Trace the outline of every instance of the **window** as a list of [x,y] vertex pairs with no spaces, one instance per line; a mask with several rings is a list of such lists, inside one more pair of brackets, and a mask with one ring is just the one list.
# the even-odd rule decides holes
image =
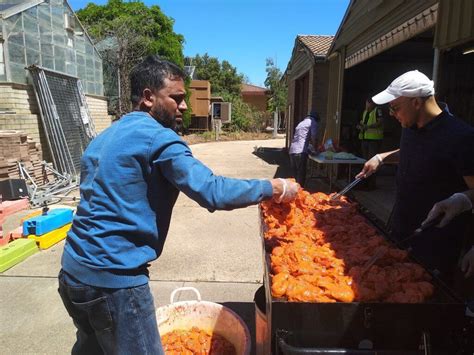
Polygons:
[[[0,82],[7,80],[6,73],[10,74],[8,79],[14,82],[25,83],[28,75],[25,66],[36,64],[48,69],[79,77],[87,94],[103,94],[102,61],[74,14],[67,6],[64,0],[48,0],[3,20],[4,36],[4,41],[0,40]],[[8,0],[7,2],[16,1],[21,2],[21,0]]]

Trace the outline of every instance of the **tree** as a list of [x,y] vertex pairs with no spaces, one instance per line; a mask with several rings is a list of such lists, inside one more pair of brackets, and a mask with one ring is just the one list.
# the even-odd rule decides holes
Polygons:
[[257,110],[248,104],[243,101],[240,95],[235,95],[227,93],[223,93],[222,98],[223,96],[224,101],[232,103],[232,119],[228,127],[232,131],[244,131],[257,132],[261,131],[264,120],[263,113]]
[[210,81],[211,85],[211,93],[222,95],[226,93],[233,95],[239,96],[241,91],[241,85],[244,79],[243,75],[238,73],[236,68],[231,65],[228,61],[224,60],[221,63],[216,57],[210,57],[206,52],[203,56],[197,55],[189,60],[195,68],[195,76],[197,79]]
[[[162,13],[161,9],[155,5],[148,7],[140,1],[109,0],[107,4],[102,6],[91,3],[76,13],[96,44],[103,57],[104,65],[110,67],[104,71],[104,87],[106,97],[118,91],[118,114],[121,115],[130,111],[130,95],[129,78],[130,70],[145,56],[152,54],[157,54],[181,66],[184,64],[183,47],[184,37],[173,31],[174,20]],[[108,84],[116,81],[118,89]]]
[[257,132],[261,130],[263,121],[263,114],[243,101],[241,95],[241,88],[243,81],[248,82],[248,78],[243,75],[238,73],[236,68],[224,59],[221,63],[218,58],[211,57],[206,53],[203,56],[197,55],[191,58],[187,58],[187,63],[195,67],[194,76],[197,79],[210,81],[211,85],[211,91],[213,95],[220,96],[227,102],[232,103],[232,119],[230,124],[226,125],[228,129],[235,131],[243,130]]
[[277,112],[279,121],[279,116],[280,112],[285,110],[287,101],[287,87],[285,83],[281,80],[283,75],[279,68],[275,66],[273,59],[267,57],[266,62],[266,70],[267,76],[264,83],[266,87],[270,90],[271,97],[268,103],[268,109],[272,112]]

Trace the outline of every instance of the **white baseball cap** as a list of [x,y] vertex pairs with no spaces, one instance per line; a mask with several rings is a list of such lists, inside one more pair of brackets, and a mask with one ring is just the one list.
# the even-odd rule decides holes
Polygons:
[[380,105],[390,102],[400,97],[425,97],[434,95],[435,92],[434,87],[434,82],[425,75],[417,70],[413,70],[405,73],[395,79],[385,90],[374,96],[372,98],[375,104]]

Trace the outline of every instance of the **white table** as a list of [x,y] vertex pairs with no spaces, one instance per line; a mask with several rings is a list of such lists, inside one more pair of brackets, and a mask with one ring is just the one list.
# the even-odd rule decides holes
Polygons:
[[[319,155],[311,155],[311,154],[307,157],[318,164],[325,165],[348,164],[348,184],[351,180],[352,172],[352,165],[362,165],[367,161],[364,159],[359,157],[355,157],[355,159],[327,159],[323,156]],[[328,172],[329,188],[330,193],[332,190],[333,178],[333,174],[331,166],[328,167],[329,173]]]

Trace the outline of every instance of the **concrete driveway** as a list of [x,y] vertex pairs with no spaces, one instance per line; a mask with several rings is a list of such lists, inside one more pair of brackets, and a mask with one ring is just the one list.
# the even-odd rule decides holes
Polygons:
[[[157,307],[169,303],[170,292],[180,286],[193,286],[199,289],[204,300],[218,302],[228,306],[238,312],[254,333],[254,309],[253,298],[256,290],[261,286],[263,271],[261,243],[259,236],[258,210],[256,206],[232,211],[210,213],[181,193],[174,210],[168,238],[162,256],[152,264],[150,271],[151,285]],[[75,339],[75,329],[59,298],[56,277],[60,268],[60,259],[64,241],[49,249],[38,253],[0,275],[0,354],[69,354]],[[284,147],[284,139],[260,141],[213,142],[191,146],[195,156],[211,168],[215,174],[239,178],[262,178],[285,177],[288,173],[287,160],[280,148]],[[183,293],[178,296],[178,300],[193,299],[193,294]]]

